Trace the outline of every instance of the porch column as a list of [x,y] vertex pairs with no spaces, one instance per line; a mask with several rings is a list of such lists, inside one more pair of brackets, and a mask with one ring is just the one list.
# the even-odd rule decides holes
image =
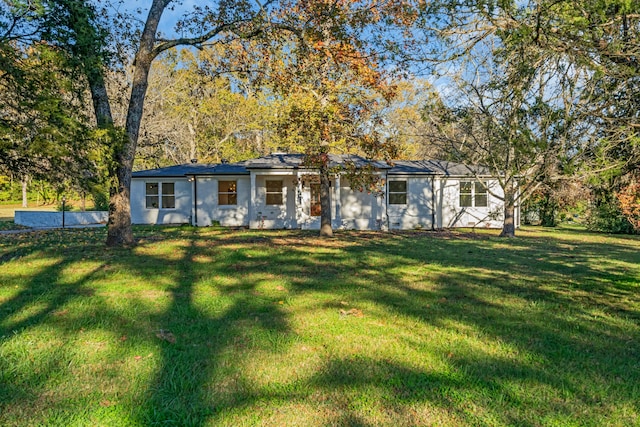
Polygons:
[[192,186],[193,206],[192,225],[196,226],[197,228],[198,224],[198,194],[197,179],[198,179],[196,175],[193,175],[189,180],[189,181],[193,180]]
[[295,176],[296,180],[295,191],[295,201],[294,199],[295,207],[295,211],[296,219],[295,217],[296,224],[296,228],[301,229],[302,213],[303,209],[302,196],[303,188],[300,171],[297,171]]
[[446,178],[438,178],[434,184],[434,195],[435,228],[440,229],[444,227],[444,217],[445,213],[443,205],[443,196],[444,188],[446,185]]
[[255,222],[256,218],[255,208],[256,194],[256,176],[255,172],[251,171],[250,174],[250,190],[249,209],[248,208],[249,215],[249,228],[254,228],[251,224]]
[[340,178],[340,174],[337,174],[334,181],[334,185],[335,189],[333,193],[334,193],[334,199],[335,213],[333,222],[334,224],[334,228],[338,228],[342,225],[341,218],[341,191]]
[[389,222],[387,209],[388,199],[388,190],[387,192],[388,184],[388,175],[386,170],[383,180],[384,184],[383,185],[383,191],[381,195],[376,198],[380,200],[381,208],[381,218],[380,229],[383,231],[389,231]]

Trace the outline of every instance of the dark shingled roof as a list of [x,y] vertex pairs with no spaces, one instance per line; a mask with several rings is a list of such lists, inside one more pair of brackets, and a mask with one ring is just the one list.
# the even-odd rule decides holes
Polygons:
[[248,175],[249,173],[245,166],[245,162],[240,162],[236,163],[208,164],[185,164],[134,172],[131,177],[135,178],[158,177],[183,177],[189,175]]
[[[247,169],[293,169],[306,168],[304,164],[304,154],[294,153],[276,153],[255,159],[247,160],[246,165]],[[352,162],[357,166],[363,166],[372,163],[376,168],[383,169],[388,169],[389,165],[385,162],[368,160],[360,156],[354,155],[340,155],[330,154],[329,157],[330,162],[329,166],[332,167],[338,166],[347,162]]]
[[[275,153],[266,156],[241,162],[216,164],[186,164],[134,172],[131,177],[138,178],[184,177],[190,175],[248,175],[250,169],[304,169],[304,154]],[[452,162],[435,160],[394,161],[387,163],[383,161],[371,161],[356,155],[338,155],[330,154],[330,167],[335,167],[349,161],[354,162],[357,167],[372,163],[377,169],[388,169],[388,175],[423,175],[456,176],[491,175],[485,167],[468,167],[462,164]]]
[[467,166],[459,163],[437,160],[424,160],[402,161],[401,160],[390,162],[393,166],[387,173],[391,175],[433,175],[456,176],[490,175],[487,168],[476,166]]

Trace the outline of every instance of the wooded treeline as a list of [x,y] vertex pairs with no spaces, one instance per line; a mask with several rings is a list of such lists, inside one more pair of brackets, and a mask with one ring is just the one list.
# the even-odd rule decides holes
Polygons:
[[[528,206],[545,225],[554,225],[563,209],[583,203],[591,229],[631,233],[639,228],[640,100],[640,1],[612,0],[606,2],[557,0],[505,1],[432,0],[294,1],[209,1],[181,15],[173,29],[160,26],[163,14],[179,4],[170,0],[140,1],[141,13],[116,1],[66,0],[2,0],[0,10],[0,168],[17,179],[38,178],[97,196],[110,192],[109,245],[134,244],[130,223],[129,188],[132,170],[192,161],[212,162],[240,160],[278,150],[307,153],[308,162],[320,169],[325,196],[328,192],[327,152],[354,152],[370,158],[444,158],[471,165],[483,164],[500,177],[505,203],[505,236],[514,236],[513,211],[517,204]],[[323,234],[330,235],[330,219],[323,217]]]

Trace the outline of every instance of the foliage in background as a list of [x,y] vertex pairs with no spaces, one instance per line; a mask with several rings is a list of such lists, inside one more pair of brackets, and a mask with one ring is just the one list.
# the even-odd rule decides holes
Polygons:
[[622,190],[615,194],[619,203],[621,212],[625,216],[636,232],[640,232],[640,182],[634,180],[622,188]]
[[425,105],[429,104],[434,93],[437,89],[425,78],[415,76],[410,78],[394,81],[395,89],[395,97],[387,102],[379,103],[377,115],[382,122],[386,136],[394,143],[396,151],[396,159],[446,159],[448,154],[441,145],[435,143],[431,137],[435,131],[432,123],[423,117]]
[[640,167],[639,119],[640,99],[637,95],[640,88],[640,3],[636,1],[616,0],[604,2],[582,2],[537,0],[537,13],[540,18],[536,27],[529,29],[537,34],[537,43],[545,50],[563,55],[577,69],[583,69],[589,71],[589,78],[575,83],[581,90],[580,107],[575,119],[586,122],[592,134],[580,148],[581,156],[575,172],[591,190],[592,198],[588,224],[590,228],[610,232],[628,232],[632,231],[625,219],[615,196],[624,186]]
[[[58,186],[54,186],[47,181],[39,180],[31,180],[28,187],[27,198],[29,208],[55,204],[59,205],[61,196],[65,196],[69,203],[69,205],[74,204],[77,209],[95,210],[108,211],[108,194],[103,191],[97,186],[92,193],[79,191],[70,187],[63,189]],[[5,176],[0,176],[0,201],[9,204],[16,204],[22,202],[22,187],[20,182]]]
[[613,193],[609,190],[603,190],[600,194],[596,194],[589,207],[587,217],[586,225],[588,230],[610,233],[620,233],[629,234],[633,232],[633,227],[622,211],[619,202]]
[[4,73],[0,85],[0,166],[5,172],[47,180],[51,183],[59,183],[75,176],[81,176],[84,171],[93,170],[94,166],[87,159],[87,154],[95,144],[87,125],[87,118],[83,113],[83,103],[77,96],[76,84],[68,75],[64,57],[54,48],[43,43],[25,47],[12,42],[4,49],[12,49],[0,65]]
[[525,200],[522,206],[522,216],[524,224],[538,224],[543,226],[552,227],[556,226],[560,221],[578,222],[582,223],[585,219],[587,210],[586,207],[591,197],[588,188],[582,184],[579,180],[566,180],[556,181],[553,186],[545,182],[533,192],[531,196]]
[[[34,1],[26,3],[20,2],[3,2],[0,6],[0,48],[3,54],[0,63],[0,70],[3,74],[0,83],[0,169],[14,177],[28,183],[33,180],[47,183],[54,188],[54,193],[59,194],[64,191],[75,191],[83,195],[93,193],[95,185],[105,180],[102,140],[93,133],[85,88],[85,80],[75,57],[58,42],[70,35],[52,31],[51,22],[61,17],[49,7],[61,9],[63,2]],[[76,48],[80,43],[74,39],[64,39]],[[42,196],[42,202],[46,203],[48,198],[46,192],[38,191]]]
[[169,51],[155,62],[149,77],[150,82],[144,115],[141,124],[141,132],[136,168],[156,167],[190,162],[194,158],[201,163],[219,163],[222,159],[236,161],[266,153],[271,119],[277,107],[276,100],[267,100],[262,92],[243,79],[241,74],[220,73],[221,62],[232,46],[209,46],[195,52],[187,49]]
[[[394,1],[344,2],[281,0],[262,4],[249,1],[209,1],[184,14],[176,24],[176,39],[156,33],[164,12],[174,4],[168,0],[152,0],[146,22],[120,10],[117,2],[84,0],[0,1],[0,69],[3,73],[0,112],[0,165],[8,172],[49,179],[56,186],[88,194],[111,194],[110,245],[132,244],[128,199],[129,182],[136,153],[142,167],[163,166],[170,162],[235,160],[263,154],[278,146],[301,147],[295,124],[281,124],[288,119],[320,119],[333,124],[351,122],[350,129],[334,125],[334,145],[360,145],[359,150],[374,158],[389,146],[379,142],[394,140],[401,156],[455,156],[465,151],[460,144],[447,144],[446,150],[425,136],[447,121],[416,121],[418,104],[432,102],[424,94],[434,91],[449,111],[429,112],[430,119],[441,113],[459,123],[446,137],[455,140],[466,134],[465,145],[476,137],[476,152],[493,153],[508,163],[497,165],[476,156],[457,158],[487,165],[504,174],[507,224],[516,198],[524,199],[537,185],[544,189],[551,208],[558,184],[572,174],[591,185],[595,199],[594,206],[604,206],[640,165],[638,90],[640,86],[640,4],[634,1],[580,2],[547,0],[398,2]],[[352,89],[395,84],[383,74],[394,68],[411,80],[424,68],[446,78],[399,85],[395,105],[374,104],[371,92],[359,91],[332,99],[335,109],[331,112],[318,88],[331,92],[349,86],[344,77],[357,77]],[[465,89],[483,105],[463,111],[468,102],[456,103],[454,86],[480,69],[478,59],[495,64],[496,79],[484,74]],[[320,160],[325,153],[326,139],[308,153]],[[179,45],[198,46],[200,53],[172,51]],[[514,193],[512,177],[518,175],[526,187]],[[107,77],[116,75],[117,89],[108,90]],[[318,65],[333,67],[341,73],[318,72]],[[286,90],[296,92],[294,101],[281,96]],[[320,105],[301,99],[314,93]],[[514,160],[518,151],[529,165]],[[94,111],[89,113],[88,91]]]
[[[593,196],[609,193],[604,199],[593,201],[596,206],[606,205],[627,175],[638,168],[640,157],[638,138],[638,89],[640,82],[640,3],[621,0],[602,2],[582,2],[547,0],[470,2],[450,0],[422,3],[418,29],[424,37],[426,47],[418,51],[409,50],[408,56],[439,64],[436,69],[448,85],[458,64],[468,64],[467,70],[459,76],[471,86],[470,98],[480,99],[478,111],[490,111],[496,104],[498,89],[503,96],[503,112],[491,112],[483,117],[469,118],[474,130],[452,136],[463,146],[474,137],[483,140],[472,152],[478,153],[478,161],[510,176],[510,168],[506,163],[496,168],[488,160],[494,152],[507,163],[516,164],[513,152],[529,153],[520,158],[537,167],[519,167],[524,184],[531,183],[530,191],[539,186],[546,188],[549,208],[554,204],[552,190],[561,182],[574,178],[593,183],[597,175],[606,187],[591,187]],[[483,86],[488,76],[468,70],[478,69],[484,61],[493,62],[502,70],[485,91]],[[502,152],[496,148],[497,141],[507,141],[516,151]],[[443,84],[442,91],[445,99],[451,99],[451,90]],[[461,150],[452,143],[447,152],[453,155]],[[522,193],[522,201],[528,196],[526,187]],[[554,101],[551,96],[555,90],[558,94]],[[546,220],[553,222],[551,211]],[[608,178],[615,170],[616,178]],[[529,115],[532,120],[521,120]]]
[[583,119],[589,121],[597,132],[586,152],[585,166],[594,174],[614,175],[623,178],[603,181],[613,185],[605,190],[613,194],[625,180],[625,176],[640,169],[640,123],[638,113],[640,109],[640,99],[637,95],[640,89],[640,3],[636,1],[612,0],[605,2],[548,2],[549,9],[553,14],[547,22],[549,27],[541,39],[541,43],[566,55],[569,60],[586,67],[591,71],[591,76],[583,90]]

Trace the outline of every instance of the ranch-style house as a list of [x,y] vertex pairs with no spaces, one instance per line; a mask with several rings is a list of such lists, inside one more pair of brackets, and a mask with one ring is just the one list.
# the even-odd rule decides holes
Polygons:
[[[134,172],[131,185],[131,215],[133,224],[191,224],[197,226],[215,225],[261,229],[320,229],[320,189],[317,170],[305,166],[303,154],[274,153],[266,156],[236,163],[204,164],[194,163]],[[369,192],[351,187],[346,174],[338,173],[331,176],[331,215],[333,229],[381,230],[398,229],[434,229],[460,227],[478,227],[501,228],[503,215],[502,191],[496,179],[480,169],[450,162],[429,160],[383,162],[366,160],[355,155],[330,155],[330,166],[371,164],[379,179],[379,191]],[[520,212],[516,207],[516,224],[519,224]]]

